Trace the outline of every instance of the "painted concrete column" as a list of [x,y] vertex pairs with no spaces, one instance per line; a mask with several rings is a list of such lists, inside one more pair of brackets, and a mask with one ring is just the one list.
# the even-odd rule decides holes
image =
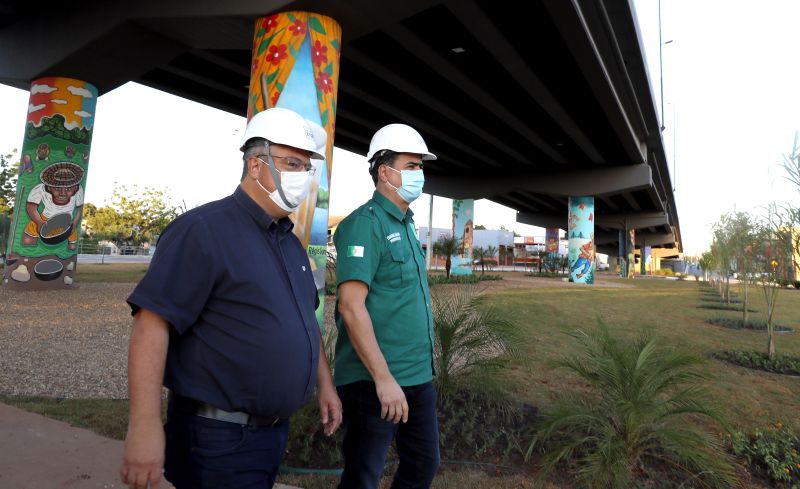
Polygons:
[[48,77],[33,80],[31,88],[25,134],[20,155],[20,165],[14,212],[9,233],[8,252],[2,286],[22,290],[42,290],[68,288],[74,284],[80,231],[95,109],[98,93],[95,87],[83,81],[67,78]]
[[551,272],[558,268],[559,233],[559,228],[546,228],[545,242],[546,244],[547,262],[548,266],[546,267],[548,272]]
[[458,253],[451,258],[451,274],[456,275],[471,275],[473,271],[472,256],[474,220],[474,199],[463,199],[465,200],[454,199],[452,204],[453,208],[452,218],[453,226],[453,235],[458,241],[460,245]]
[[594,238],[594,196],[569,197],[569,216],[568,235],[569,247],[568,256],[570,272],[570,281],[578,283],[594,284],[595,247]]
[[627,278],[634,278],[635,262],[635,229],[626,229],[626,239],[625,244],[626,250],[626,268]]
[[618,233],[618,256],[619,272],[619,276],[623,278],[627,277],[626,262],[626,233],[624,229],[620,229]]
[[248,120],[257,113],[271,107],[289,108],[322,127],[327,132],[327,146],[317,150],[326,156],[326,161],[312,160],[316,169],[308,197],[291,216],[295,224],[294,231],[308,252],[320,300],[317,316],[320,327],[323,322],[325,283],[328,209],[335,127],[336,102],[338,89],[341,29],[336,21],[326,16],[300,11],[291,11],[258,18],[255,25],[247,115]]

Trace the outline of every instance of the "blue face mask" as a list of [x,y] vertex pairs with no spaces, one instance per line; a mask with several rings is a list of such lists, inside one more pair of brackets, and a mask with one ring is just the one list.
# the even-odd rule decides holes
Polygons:
[[387,165],[388,168],[401,174],[402,183],[400,187],[395,187],[387,181],[388,184],[393,187],[400,197],[405,201],[410,204],[421,195],[425,180],[423,170],[411,170],[399,171]]

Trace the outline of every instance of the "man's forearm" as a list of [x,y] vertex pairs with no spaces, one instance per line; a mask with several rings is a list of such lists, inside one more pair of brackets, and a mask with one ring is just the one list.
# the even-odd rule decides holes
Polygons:
[[344,321],[351,344],[364,365],[376,383],[392,377],[386,361],[380,349],[375,336],[371,319],[365,306],[358,304],[350,307],[340,307],[340,312]]
[[143,309],[135,317],[131,334],[128,363],[128,376],[130,407],[130,420],[131,424],[161,419],[161,394],[169,337],[168,324],[159,316]]
[[333,387],[333,383],[332,376],[323,340],[320,337],[320,352],[318,366],[318,370],[317,387],[320,389],[328,386]]

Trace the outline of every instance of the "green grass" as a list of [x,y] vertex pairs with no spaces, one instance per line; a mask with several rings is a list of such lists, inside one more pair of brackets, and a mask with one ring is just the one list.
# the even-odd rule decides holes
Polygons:
[[[707,359],[712,353],[727,350],[747,350],[766,351],[766,333],[756,331],[733,331],[705,324],[705,320],[720,313],[696,308],[698,301],[706,288],[692,281],[631,280],[604,278],[601,282],[622,284],[631,288],[571,287],[505,290],[492,293],[490,300],[510,318],[515,320],[534,341],[528,353],[528,366],[514,369],[520,398],[546,410],[560,391],[585,392],[585,384],[576,378],[550,369],[549,363],[565,354],[574,353],[575,345],[566,332],[594,327],[601,317],[616,337],[634,338],[641,328],[652,329],[665,345],[688,350]],[[800,399],[796,379],[730,365],[716,360],[710,360],[703,368],[715,378],[707,384],[707,395],[726,409],[725,413],[735,428],[747,430],[778,421],[800,429]],[[783,290],[777,304],[774,321],[797,329],[800,325],[800,290]],[[800,351],[800,335],[780,335],[775,339],[778,354],[798,355]],[[753,293],[751,304],[760,310],[766,310],[762,294]],[[762,314],[751,314],[751,320],[763,319]],[[740,317],[740,313],[730,312],[732,318]]]
[[76,271],[76,283],[99,283],[103,282],[118,283],[136,283],[141,280],[148,268],[149,264],[78,264]]
[[88,429],[106,437],[120,440],[124,439],[127,428],[128,414],[128,403],[126,399],[121,400],[103,399],[63,399],[34,396],[0,396],[0,402],[31,412],[68,423],[73,426]]
[[[735,366],[710,358],[711,354],[725,350],[766,351],[766,334],[758,331],[732,330],[705,324],[707,318],[721,314],[737,319],[742,313],[699,309],[701,298],[711,290],[694,281],[634,280],[600,277],[597,286],[569,286],[560,282],[549,283],[515,274],[513,284],[508,280],[496,282],[489,288],[488,299],[492,305],[520,326],[522,334],[531,339],[524,347],[525,362],[514,365],[509,374],[517,385],[516,393],[520,401],[528,402],[544,410],[552,407],[557,394],[567,391],[587,393],[586,384],[576,377],[551,368],[549,363],[565,354],[574,352],[578,345],[565,333],[580,328],[594,328],[601,317],[615,337],[634,338],[642,328],[652,329],[664,345],[689,351],[709,359],[703,369],[714,377],[705,385],[708,398],[721,406],[734,429],[748,432],[778,422],[800,432],[800,397],[796,378]],[[57,400],[42,398],[0,397],[0,401],[72,423],[115,438],[123,437],[127,416],[127,403],[123,401],[101,400]],[[535,487],[524,479],[531,474],[506,475],[487,470],[491,475],[482,475],[482,470],[462,468],[455,471],[447,470],[437,477],[434,488],[495,487],[500,488]],[[146,269],[145,265],[82,265],[78,267],[78,283],[119,281],[134,282],[140,279]],[[800,290],[781,290],[773,321],[796,329],[800,327]],[[281,476],[281,481],[310,489],[335,486],[336,477]],[[800,334],[783,334],[776,337],[777,354],[800,356]],[[761,311],[767,310],[759,289],[751,289],[749,306]],[[537,287],[520,288],[519,279],[536,281]],[[763,313],[753,313],[749,318],[754,321],[763,320]],[[573,487],[559,483],[556,487]]]

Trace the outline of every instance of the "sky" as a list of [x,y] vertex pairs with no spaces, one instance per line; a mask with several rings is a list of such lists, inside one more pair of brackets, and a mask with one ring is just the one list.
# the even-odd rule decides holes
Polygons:
[[[758,213],[770,202],[797,200],[798,194],[783,177],[782,158],[791,151],[795,133],[800,127],[800,67],[795,23],[800,19],[800,0],[763,0],[758,2],[737,0],[661,0],[662,58],[659,64],[658,1],[634,0],[641,38],[646,54],[655,103],[660,112],[662,77],[664,92],[664,142],[673,179],[685,253],[695,256],[709,247],[710,227],[724,213],[736,210]],[[173,203],[189,209],[233,193],[241,174],[240,138],[246,119],[130,82],[98,98],[85,201],[100,205],[108,204],[116,184],[167,189]],[[370,197],[373,189],[364,156],[335,148],[333,159],[330,210],[332,216],[347,214]],[[29,92],[0,85],[0,152],[21,147]],[[475,203],[475,222],[493,230],[503,226],[525,236],[545,237],[543,229],[516,223],[515,210],[481,199]],[[434,200],[433,227],[450,227],[451,200],[437,196]],[[426,194],[411,205],[418,225],[427,226],[430,197]]]

